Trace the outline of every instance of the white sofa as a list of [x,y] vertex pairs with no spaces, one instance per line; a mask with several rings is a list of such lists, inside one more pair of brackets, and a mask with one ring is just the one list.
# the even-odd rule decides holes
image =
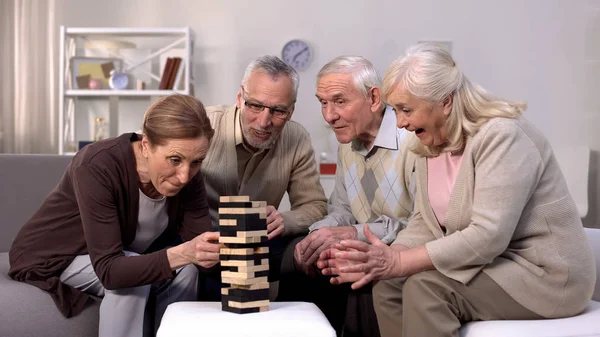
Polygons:
[[[597,279],[595,290],[592,300],[585,311],[578,316],[560,319],[513,321],[515,320],[471,322],[462,327],[460,333],[461,337],[579,337],[600,336],[600,229],[586,228],[586,233],[595,255]],[[555,149],[555,154],[565,177],[570,192],[576,202],[581,218],[585,217],[588,211],[588,186],[590,149],[583,147],[559,147]]]
[[600,336],[600,229],[594,229],[586,228],[586,233],[595,254],[596,262],[597,280],[593,298],[584,313],[574,317],[559,319],[537,320],[528,320],[518,321],[512,320],[472,322],[465,325],[460,332],[460,337],[562,337],[583,337]]

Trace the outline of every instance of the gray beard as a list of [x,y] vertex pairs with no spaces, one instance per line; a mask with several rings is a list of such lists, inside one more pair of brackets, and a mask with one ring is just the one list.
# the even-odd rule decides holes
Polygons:
[[247,129],[242,126],[243,130],[242,131],[244,138],[245,142],[252,147],[258,150],[264,150],[272,147],[275,143],[279,137],[281,130],[272,133],[270,138],[266,141],[259,141],[261,142],[254,141],[254,139],[251,133],[250,129]]

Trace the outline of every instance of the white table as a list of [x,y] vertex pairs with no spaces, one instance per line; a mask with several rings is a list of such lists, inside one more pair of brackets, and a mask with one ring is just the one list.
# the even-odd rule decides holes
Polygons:
[[271,302],[269,311],[260,313],[240,314],[231,313],[222,311],[220,302],[179,302],[169,305],[163,317],[156,337],[218,336],[229,337],[241,337],[245,336],[252,337],[304,337],[308,336],[315,337],[336,337],[335,332],[324,315],[313,303],[299,302]]

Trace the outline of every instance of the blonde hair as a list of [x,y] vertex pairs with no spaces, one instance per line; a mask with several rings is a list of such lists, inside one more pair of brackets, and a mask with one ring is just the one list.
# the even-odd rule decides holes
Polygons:
[[384,78],[382,91],[385,100],[400,86],[416,97],[433,104],[443,103],[449,96],[453,97],[451,111],[445,123],[448,138],[448,142],[437,146],[426,146],[417,140],[413,143],[411,150],[419,155],[431,157],[446,151],[459,152],[464,149],[467,137],[475,135],[483,124],[492,118],[498,117],[511,118],[519,118],[527,106],[525,102],[509,101],[494,96],[481,87],[471,83],[458,67],[447,50],[443,46],[433,43],[419,43],[408,48],[405,55],[395,60],[388,69]]
[[214,135],[214,131],[207,116],[205,109],[202,103],[194,97],[186,95],[175,94],[169,96],[161,97],[152,103],[145,113],[143,121],[142,131],[146,136],[152,146],[157,145],[164,145],[169,139],[182,139],[197,138],[203,136],[210,141]]

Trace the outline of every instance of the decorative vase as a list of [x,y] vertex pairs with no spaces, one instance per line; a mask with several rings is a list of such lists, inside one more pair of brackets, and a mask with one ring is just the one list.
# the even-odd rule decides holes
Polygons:
[[94,90],[98,89],[102,89],[102,81],[99,79],[94,78],[90,78],[89,81],[88,85],[89,89],[93,89]]
[[127,89],[129,83],[129,79],[127,74],[125,73],[117,72],[113,70],[109,79],[109,86],[113,89],[121,90],[123,89]]

